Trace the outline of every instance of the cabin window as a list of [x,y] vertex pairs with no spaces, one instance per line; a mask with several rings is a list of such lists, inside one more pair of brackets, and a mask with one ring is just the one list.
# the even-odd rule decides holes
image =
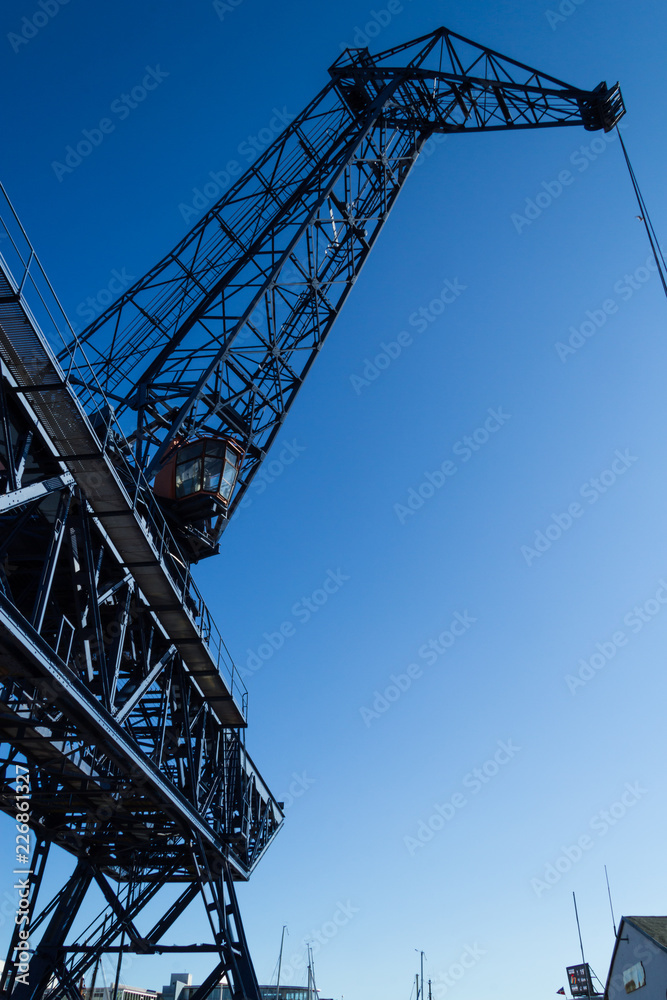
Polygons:
[[175,491],[177,499],[201,490],[202,447],[200,441],[180,448],[177,456],[176,469]]
[[227,446],[225,458],[225,464],[220,491],[219,491],[225,500],[229,500],[238,472],[239,455],[232,449]]
[[208,440],[206,443],[206,448],[204,462],[204,473],[203,490],[210,492],[220,492],[220,482],[225,446],[225,442]]
[[182,499],[200,492],[217,494],[226,501],[230,499],[238,475],[240,464],[240,457],[237,451],[224,440],[217,440],[209,438],[181,446],[177,451],[175,473],[175,499]]

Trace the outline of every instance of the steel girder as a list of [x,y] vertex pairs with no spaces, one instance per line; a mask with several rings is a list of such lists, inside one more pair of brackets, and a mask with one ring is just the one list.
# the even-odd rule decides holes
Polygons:
[[[123,955],[201,952],[218,953],[219,960],[191,1000],[205,1000],[212,989],[225,975],[234,996],[255,1000],[260,994],[244,934],[231,872],[224,862],[217,866],[215,874],[207,870],[198,881],[190,881],[155,924],[142,934],[135,920],[161,889],[161,884],[151,880],[143,881],[140,873],[125,885],[123,894],[113,886],[95,861],[80,858],[68,881],[31,923],[31,932],[36,932],[45,924],[39,945],[30,963],[29,982],[22,982],[14,965],[6,964],[1,981],[2,989],[15,1000],[39,1000],[43,995],[81,1000],[79,985],[84,974],[91,968],[95,969],[103,953],[117,955],[116,989]],[[210,924],[213,944],[164,945],[160,940],[199,893],[203,898]],[[75,943],[67,944],[66,939],[92,884],[101,890],[107,905],[85,928]],[[21,947],[14,939],[11,944],[17,951]]]
[[230,434],[242,443],[246,454],[229,513],[233,513],[268,450],[375,242],[424,142],[433,134],[584,125],[587,129],[610,129],[624,112],[619,87],[582,91],[443,29],[373,57],[366,49],[347,50],[330,69],[331,81],[175,248],[88,327],[81,338],[105,394],[117,410],[141,468],[152,476],[175,436],[196,431]]
[[[195,896],[201,896],[211,927],[211,943],[203,948],[217,953],[216,976],[227,975],[238,998],[258,995],[232,883],[247,879],[281,824],[282,814],[245,749],[244,728],[223,726],[187,663],[119,553],[75,478],[66,471],[23,391],[4,364],[0,366],[0,808],[11,815],[16,811],[15,766],[25,764],[30,776],[30,825],[37,842],[31,859],[30,931],[40,941],[30,964],[30,985],[15,980],[15,956],[23,945],[13,935],[0,987],[18,1000],[31,1000],[44,994],[79,999],[78,983],[105,951],[152,953],[169,946],[162,937]],[[79,860],[71,880],[51,902],[37,899],[49,842],[57,844]],[[141,911],[164,886],[183,883],[177,900],[153,928],[139,930]],[[103,892],[103,911],[82,934],[70,934],[92,885]],[[0,319],[0,341],[7,336]]]

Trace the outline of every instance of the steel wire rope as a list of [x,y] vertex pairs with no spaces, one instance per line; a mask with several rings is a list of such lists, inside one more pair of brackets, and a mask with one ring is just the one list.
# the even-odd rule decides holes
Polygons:
[[640,210],[639,220],[644,224],[652,251],[654,255],[664,292],[667,298],[667,264],[656,235],[655,229],[652,223],[626,148],[623,138],[617,124],[616,129],[634,190]]

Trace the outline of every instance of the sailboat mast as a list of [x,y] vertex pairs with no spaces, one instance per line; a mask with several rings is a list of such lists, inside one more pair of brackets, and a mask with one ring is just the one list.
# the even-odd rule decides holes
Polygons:
[[307,1000],[318,1000],[314,969],[314,964],[311,945],[307,945],[308,957],[308,989]]
[[279,957],[277,978],[276,995],[275,1000],[279,1000],[280,977],[281,973],[281,967],[283,951],[284,938],[286,929],[286,925],[283,925],[281,937],[281,941]]

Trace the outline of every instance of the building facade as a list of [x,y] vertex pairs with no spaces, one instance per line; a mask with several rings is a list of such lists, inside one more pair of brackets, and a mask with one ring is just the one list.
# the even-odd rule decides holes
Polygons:
[[637,1000],[665,1000],[667,988],[667,917],[633,917],[622,917],[618,931],[605,991],[605,1000],[618,1000],[628,994],[640,991]]
[[111,1000],[115,995],[115,1000],[158,1000],[158,995],[156,991],[151,991],[129,986],[120,983],[116,992],[112,986],[95,987],[92,991],[87,987],[82,990],[84,1000]]
[[[169,984],[163,987],[161,995],[163,1000],[190,1000],[198,986],[192,984],[192,976],[188,973],[172,973]],[[307,986],[300,986],[280,985],[279,994],[276,998],[277,987],[273,985],[260,985],[262,1000],[309,1000],[309,990]],[[223,984],[218,984],[209,995],[208,1000],[231,1000],[231,994],[229,988]],[[316,993],[311,1000],[320,1000]],[[100,1000],[109,1000],[106,997]],[[98,1000],[97,996],[92,1000]],[[118,1000],[123,1000],[119,996]]]

